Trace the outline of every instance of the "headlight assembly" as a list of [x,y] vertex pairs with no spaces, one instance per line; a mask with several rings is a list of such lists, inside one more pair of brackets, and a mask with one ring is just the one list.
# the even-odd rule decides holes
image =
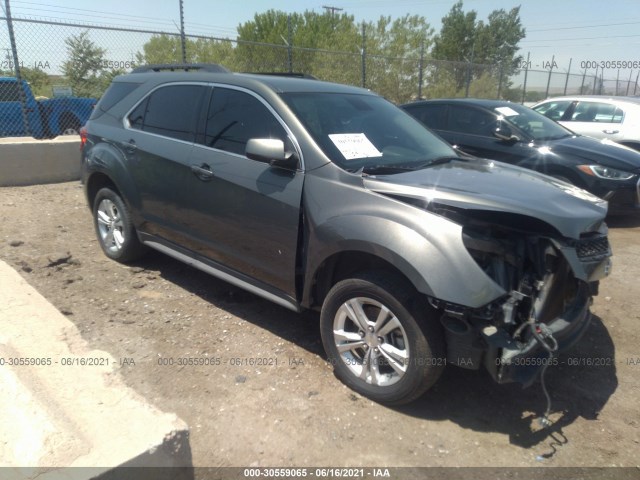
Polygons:
[[611,180],[621,180],[619,181],[629,180],[637,176],[635,174],[624,171],[612,168],[599,165],[581,165],[577,167],[583,172],[589,175],[604,179]]

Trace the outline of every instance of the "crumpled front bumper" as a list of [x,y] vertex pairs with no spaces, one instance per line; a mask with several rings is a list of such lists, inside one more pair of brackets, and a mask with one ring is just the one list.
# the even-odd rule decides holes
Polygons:
[[[485,366],[495,380],[499,383],[506,383],[517,382],[526,387],[535,382],[545,364],[557,364],[557,360],[551,360],[548,352],[533,336],[524,347],[518,348],[514,345],[499,347],[491,347],[485,358]],[[591,315],[589,308],[591,301],[591,293],[588,283],[580,282],[577,293],[573,301],[560,316],[546,324],[558,344],[558,351],[566,350],[578,341],[590,325]]]

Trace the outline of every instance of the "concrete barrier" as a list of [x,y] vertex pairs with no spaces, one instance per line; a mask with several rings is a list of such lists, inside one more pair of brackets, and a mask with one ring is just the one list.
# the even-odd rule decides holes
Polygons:
[[76,135],[61,136],[51,140],[38,140],[31,138],[19,137],[0,138],[0,186],[13,186],[30,185],[78,180],[80,176],[80,138]]
[[146,469],[138,469],[135,478],[160,478],[158,467],[165,468],[176,479],[175,468],[184,469],[188,478],[192,461],[187,425],[175,415],[161,412],[124,384],[118,373],[118,362],[106,352],[90,349],[76,327],[9,266],[0,260],[0,386],[0,478],[52,478],[117,478],[123,475],[109,476],[115,467],[147,467],[152,476],[144,475]]

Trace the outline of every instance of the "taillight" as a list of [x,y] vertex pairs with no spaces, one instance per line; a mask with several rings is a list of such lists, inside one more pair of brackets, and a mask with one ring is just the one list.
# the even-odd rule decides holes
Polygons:
[[79,131],[81,143],[80,144],[80,149],[82,150],[84,147],[87,141],[87,130],[85,126],[81,127]]

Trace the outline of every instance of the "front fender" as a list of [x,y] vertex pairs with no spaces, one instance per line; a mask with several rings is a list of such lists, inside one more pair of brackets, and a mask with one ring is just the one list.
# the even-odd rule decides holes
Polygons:
[[[348,214],[331,218],[320,224],[312,225],[308,248],[308,261],[305,274],[305,279],[312,279],[327,259],[340,252],[359,252],[371,254],[395,266],[422,293],[449,302],[474,308],[482,306],[507,293],[483,272],[467,251],[462,240],[462,227],[450,221],[390,199],[385,200],[397,203],[395,208],[401,211],[412,209],[410,217],[416,218],[412,222],[401,223],[398,218],[385,218],[368,214]],[[310,297],[311,282],[306,281],[303,297],[306,301]]]

